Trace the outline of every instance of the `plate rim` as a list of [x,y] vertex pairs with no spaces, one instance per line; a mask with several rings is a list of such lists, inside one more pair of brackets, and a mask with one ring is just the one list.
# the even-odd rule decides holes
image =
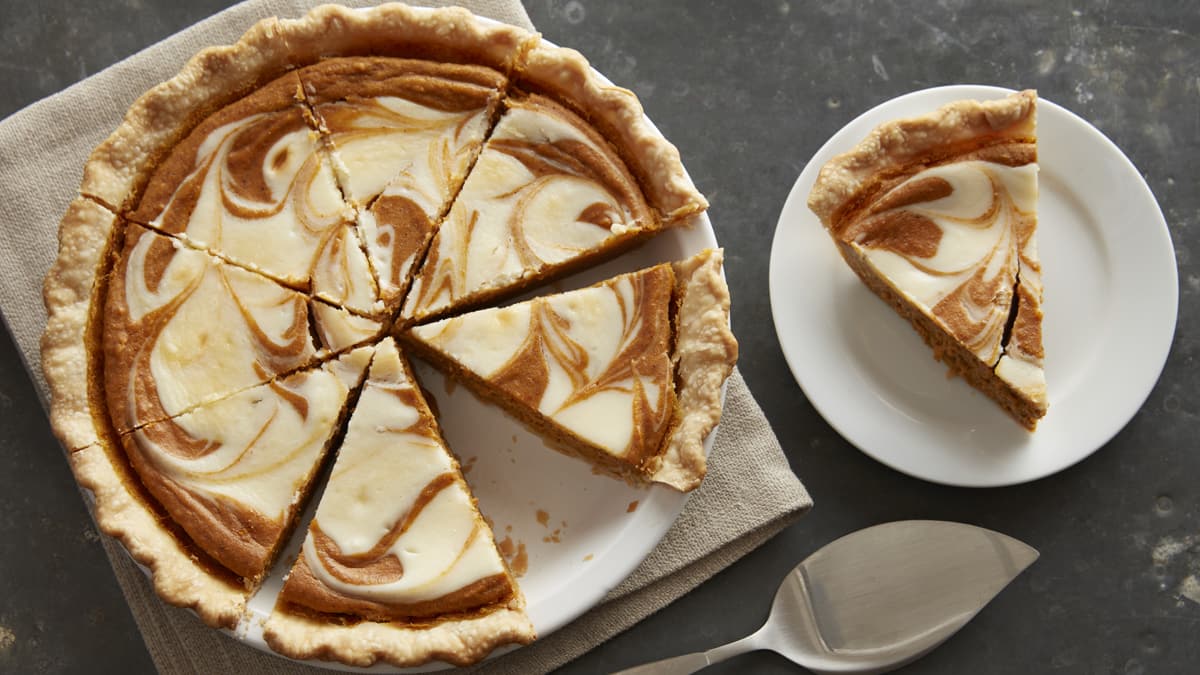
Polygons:
[[[1148,376],[1138,386],[1128,389],[1122,397],[1121,413],[1109,416],[1100,433],[1094,434],[1086,449],[1080,450],[1066,461],[1053,462],[1019,475],[997,479],[985,475],[949,477],[915,467],[869,445],[853,423],[831,408],[832,398],[821,391],[821,386],[807,377],[803,359],[787,333],[787,324],[780,318],[788,314],[784,305],[785,245],[791,230],[808,226],[807,219],[820,228],[815,216],[807,208],[807,197],[819,170],[838,150],[847,151],[862,138],[854,129],[869,124],[862,136],[879,123],[902,116],[886,111],[924,99],[939,99],[939,103],[968,98],[992,98],[1013,93],[1013,89],[991,85],[951,84],[918,90],[882,101],[851,119],[825,141],[809,160],[793,185],[781,210],[773,238],[769,264],[769,297],[773,323],[783,356],[793,377],[817,412],[842,438],[868,456],[901,473],[933,483],[961,487],[1002,487],[1034,481],[1070,468],[1103,447],[1127,425],[1142,407],[1160,378],[1173,344],[1178,314],[1178,270],[1169,229],[1160,205],[1141,173],[1123,151],[1097,128],[1071,110],[1039,96],[1039,110],[1087,133],[1096,150],[1115,162],[1122,177],[1130,178],[1130,201],[1141,202],[1132,210],[1147,215],[1144,228],[1152,233],[1152,246],[1162,258],[1159,283],[1170,291],[1160,304],[1169,306],[1169,315],[1156,316],[1154,335],[1159,338],[1145,358]],[[938,104],[930,102],[929,112]]]

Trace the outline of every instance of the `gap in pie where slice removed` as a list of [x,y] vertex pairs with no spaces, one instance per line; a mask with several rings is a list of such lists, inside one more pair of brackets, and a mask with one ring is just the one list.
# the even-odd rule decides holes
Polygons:
[[729,294],[721,274],[722,250],[707,250],[685,262],[661,265],[610,279],[587,288],[545,296],[499,308],[483,309],[411,328],[402,337],[417,354],[503,408],[563,452],[584,458],[609,473],[635,482],[661,482],[683,491],[697,488],[707,469],[703,441],[720,416],[720,389],[736,358],[737,344],[729,329]]
[[910,323],[934,351],[934,356],[999,405],[1021,424],[1032,431],[1048,409],[1043,361],[1040,263],[1036,243],[1038,185],[1037,180],[1036,92],[1024,91],[999,100],[954,102],[929,115],[882,124],[852,150],[831,160],[819,173],[808,203],[828,230],[845,260],[863,282]]
[[305,296],[260,275],[238,268],[139,225],[128,225],[124,247],[109,281],[101,337],[104,354],[103,384],[112,425],[120,433],[179,414],[297,370],[375,337],[381,331],[381,324]]
[[504,102],[504,111],[436,234],[414,279],[400,317],[407,324],[419,323],[495,300],[612,257],[668,228],[690,223],[689,218],[708,207],[687,176],[675,148],[650,127],[634,94],[601,81],[577,51],[538,45],[519,63]]
[[380,316],[383,310],[363,244],[354,225],[354,212],[343,200],[328,159],[319,150],[319,135],[308,122],[299,76],[292,71],[209,115],[173,148],[150,175],[146,190],[127,218],[184,241],[232,263],[263,274],[289,286],[367,316]]
[[306,98],[326,142],[342,193],[358,212],[357,221],[388,315],[395,313],[435,229],[472,166],[495,119],[505,78],[501,72],[488,66],[381,57],[345,57],[327,59],[299,71]]
[[407,667],[436,658],[458,665],[469,664],[503,643],[530,643],[535,634],[523,611],[523,599],[464,480],[457,462],[446,448],[433,415],[394,342],[390,338],[377,345],[370,374],[349,421],[348,428],[297,559],[286,578],[276,606],[264,626],[264,637],[274,650],[294,658],[310,658],[337,652],[346,663],[367,666],[380,660]]

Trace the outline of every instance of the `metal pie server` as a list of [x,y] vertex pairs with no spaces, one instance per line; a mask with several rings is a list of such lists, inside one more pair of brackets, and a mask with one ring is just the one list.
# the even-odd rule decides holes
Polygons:
[[771,649],[816,673],[880,673],[895,669],[924,655],[958,631],[1019,574],[1038,558],[1038,551],[1011,537],[975,526],[941,521],[899,521],[856,531],[825,546],[795,567],[781,583],[767,621],[757,632],[741,640],[703,652],[688,654],[628,669],[619,674],[690,673],[744,652]]

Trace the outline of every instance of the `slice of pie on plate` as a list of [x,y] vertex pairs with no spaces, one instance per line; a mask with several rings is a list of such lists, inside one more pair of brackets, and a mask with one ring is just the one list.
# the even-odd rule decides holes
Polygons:
[[443,444],[435,419],[394,342],[390,338],[377,346],[369,377],[350,419],[348,429],[298,558],[287,577],[276,608],[264,626],[264,636],[273,649],[294,658],[313,658],[335,653],[342,662],[365,666],[381,660],[403,667],[438,658],[457,665],[471,663],[503,643],[530,643],[536,634],[523,611],[524,600],[497,549],[489,526],[481,517],[456,461]]
[[688,223],[688,217],[708,207],[684,172],[675,148],[645,122],[640,104],[632,93],[601,82],[578,52],[539,45],[519,66],[503,112],[465,183],[437,231],[405,301],[402,316],[406,323],[418,323],[504,296],[622,252],[669,227]]
[[325,356],[371,339],[381,329],[378,323],[302,295],[260,275],[233,266],[138,225],[128,225],[124,250],[110,280],[103,321],[104,382],[111,422],[119,434],[150,422],[166,419],[308,365]]
[[852,150],[831,160],[819,173],[808,203],[828,230],[847,263],[871,290],[909,321],[934,352],[935,357],[997,403],[1030,431],[1047,410],[1042,341],[1042,288],[1036,242],[1037,173],[1036,92],[1024,91],[999,100],[954,102],[929,115],[882,124]]
[[503,408],[566,453],[582,457],[610,473],[637,482],[655,481],[686,491],[698,486],[707,469],[703,441],[720,417],[720,390],[736,359],[737,344],[729,330],[729,296],[721,271],[722,250],[708,250],[680,264],[665,264],[613,278],[591,287],[546,296],[500,308],[489,308],[414,327],[405,334],[406,341],[419,354]]

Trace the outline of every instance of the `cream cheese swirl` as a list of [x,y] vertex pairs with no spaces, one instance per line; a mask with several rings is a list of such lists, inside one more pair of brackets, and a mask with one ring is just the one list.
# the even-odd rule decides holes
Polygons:
[[[435,604],[457,610],[483,604],[495,593],[480,591],[481,586],[507,586],[506,570],[455,464],[441,440],[431,414],[402,363],[395,344],[390,339],[378,345],[369,378],[355,408],[337,460],[303,546],[302,560],[306,570],[324,589],[305,591],[327,599],[304,603],[326,611],[333,610],[328,595],[395,609],[398,615],[425,613],[419,608]],[[295,574],[285,597],[296,592],[305,573]]]
[[413,328],[411,336],[452,359],[456,364],[605,453],[636,465],[656,452],[670,418],[672,401],[669,310],[674,280],[670,265],[661,265],[642,272],[617,277],[595,286],[499,308],[485,309]]
[[546,101],[513,101],[495,129],[433,241],[405,303],[403,317],[420,319],[499,290],[519,285],[612,244],[655,222],[632,176],[606,142],[565,109]]
[[906,298],[940,321],[946,329],[988,365],[996,365],[1003,349],[1002,341],[1012,308],[1012,299],[1020,261],[1018,243],[1022,232],[1031,231],[1036,221],[1037,164],[1013,166],[973,159],[922,170],[881,195],[860,219],[848,225],[839,236],[861,248],[869,260]]

